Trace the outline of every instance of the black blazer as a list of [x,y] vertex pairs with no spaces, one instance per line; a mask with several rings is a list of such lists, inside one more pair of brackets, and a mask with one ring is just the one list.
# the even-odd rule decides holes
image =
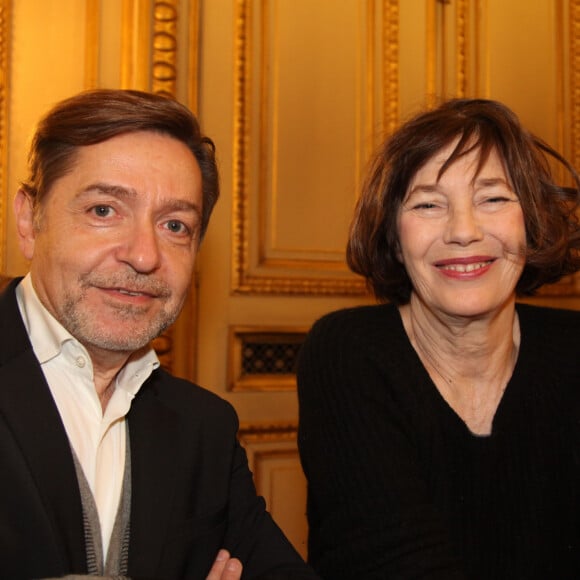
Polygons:
[[[236,438],[238,423],[234,409],[218,396],[158,369],[145,383],[134,400],[128,416],[132,470],[131,527],[129,554],[129,576],[136,579],[204,579],[219,548],[224,547],[244,563],[244,578],[315,578],[266,512],[263,499],[257,497],[245,455]],[[0,578],[23,579],[87,573],[81,501],[71,451],[63,424],[30,343],[18,309],[15,295],[16,279],[0,296]]]

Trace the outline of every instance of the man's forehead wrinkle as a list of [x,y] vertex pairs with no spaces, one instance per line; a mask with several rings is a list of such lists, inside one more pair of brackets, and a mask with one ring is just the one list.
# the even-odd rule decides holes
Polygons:
[[[133,188],[123,186],[115,184],[97,182],[86,187],[79,193],[80,196],[89,194],[95,192],[122,198],[137,198],[140,194]],[[168,207],[175,210],[192,211],[199,213],[200,209],[196,202],[188,200],[169,196],[161,198],[162,203]]]

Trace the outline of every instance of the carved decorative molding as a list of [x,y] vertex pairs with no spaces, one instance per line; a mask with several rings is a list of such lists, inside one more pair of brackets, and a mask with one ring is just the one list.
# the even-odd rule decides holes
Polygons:
[[[569,81],[570,117],[569,121],[570,133],[570,161],[577,170],[580,166],[580,0],[569,0],[568,10],[569,26]],[[559,283],[542,287],[538,294],[542,296],[580,296],[580,272],[575,275],[567,277]],[[564,79],[559,79],[559,88],[564,86]],[[562,106],[566,98],[564,94],[560,99]],[[561,9],[560,14],[563,19],[565,14]],[[558,42],[563,42],[563,38],[558,38]]]
[[244,422],[240,424],[239,435],[240,441],[245,444],[280,442],[296,442],[297,436],[298,426],[297,422],[270,422],[252,423]]
[[177,70],[177,46],[178,0],[165,0],[154,2],[153,11],[152,56],[152,92],[173,96],[176,94]]
[[398,40],[399,32],[399,0],[383,0],[383,36],[382,40],[384,45],[383,76],[384,127],[387,134],[391,134],[396,128],[399,122],[399,44]]
[[[267,255],[263,240],[265,225],[257,222],[262,218],[265,204],[260,201],[260,211],[252,211],[251,198],[255,204],[263,193],[265,179],[263,163],[265,152],[259,142],[269,130],[261,125],[267,117],[267,98],[258,114],[253,112],[253,100],[264,97],[264,71],[255,67],[264,67],[265,57],[256,53],[256,46],[267,42],[262,28],[267,25],[272,2],[268,0],[236,0],[235,22],[234,131],[233,174],[232,259],[232,290],[238,293],[273,294],[360,295],[366,293],[364,281],[350,274],[343,261],[336,259],[283,258]],[[377,124],[391,132],[398,122],[398,0],[383,0],[381,6],[383,26],[379,29],[381,49],[382,88],[377,97],[383,98],[383,119]],[[375,0],[365,0],[368,36],[375,36]],[[371,64],[367,63],[366,73],[371,86],[374,81]],[[255,167],[261,164],[260,175],[255,175]],[[367,57],[374,52],[371,48],[367,53]],[[368,106],[371,117],[373,106]],[[256,30],[262,35],[256,38]]]
[[574,167],[580,168],[580,0],[570,0],[569,7],[570,60],[570,82],[571,104],[571,121],[570,125],[571,129],[571,161]]
[[[187,88],[188,105],[194,112],[197,105],[199,21],[199,0],[189,0],[180,2],[176,0],[153,1],[150,31],[151,68],[150,72],[151,92],[177,98],[178,62],[178,50],[187,48],[188,62],[187,78],[184,84]],[[183,310],[175,324],[154,341],[153,345],[164,368],[177,375],[194,381],[196,372],[195,360],[196,342],[195,322],[197,307],[197,288],[194,282]],[[186,43],[180,41],[178,33],[180,16],[187,18],[189,25],[186,29],[188,36]],[[179,8],[186,9],[186,15],[180,14]]]
[[456,7],[456,88],[455,92],[457,97],[466,97],[468,86],[469,40],[469,0],[457,0]]
[[0,272],[4,272],[6,261],[6,231],[7,209],[7,131],[8,109],[9,76],[10,68],[9,64],[10,36],[10,0],[0,0]]

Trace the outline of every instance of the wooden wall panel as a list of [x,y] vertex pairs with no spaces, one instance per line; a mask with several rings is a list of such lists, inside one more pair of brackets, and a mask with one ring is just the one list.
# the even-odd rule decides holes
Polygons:
[[397,3],[353,0],[318,0],[238,0],[236,17],[235,66],[234,204],[232,285],[235,292],[247,293],[362,294],[365,290],[360,280],[349,273],[343,260],[348,227],[366,160],[376,141],[382,137],[386,126],[393,126],[398,112],[397,75]]

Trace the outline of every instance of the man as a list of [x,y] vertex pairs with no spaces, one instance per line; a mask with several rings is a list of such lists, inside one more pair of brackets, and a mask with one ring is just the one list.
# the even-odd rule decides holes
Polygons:
[[39,124],[29,155],[30,173],[15,197],[15,213],[21,251],[30,262],[30,274],[9,284],[0,297],[0,577],[15,579],[89,574],[166,580],[179,578],[227,580],[243,578],[315,578],[265,511],[264,501],[256,496],[245,454],[236,439],[237,418],[231,406],[208,391],[165,373],[149,343],[175,320],[185,300],[193,274],[195,258],[219,192],[213,143],[201,134],[193,114],[172,99],[134,91],[99,90],[86,92],[57,104]]

